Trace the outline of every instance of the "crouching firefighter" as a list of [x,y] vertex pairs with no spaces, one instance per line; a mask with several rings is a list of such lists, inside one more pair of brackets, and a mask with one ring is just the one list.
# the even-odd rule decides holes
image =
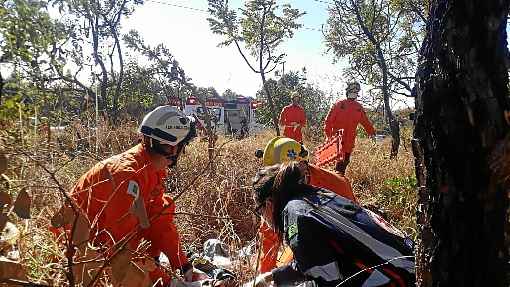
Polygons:
[[[356,202],[349,179],[336,173],[319,167],[308,162],[309,156],[309,152],[304,145],[291,138],[283,137],[275,137],[268,142],[263,152],[259,149],[256,153],[256,157],[262,157],[264,166],[269,166],[290,161],[297,161],[299,167],[304,175],[304,183],[317,187],[328,189],[339,195]],[[259,264],[259,271],[262,273],[270,271],[278,265],[285,264],[292,260],[292,251],[288,247],[284,249],[279,257],[278,254],[281,243],[275,231],[267,225],[265,221],[262,221],[259,230],[261,245],[261,254]]]
[[264,220],[293,251],[295,257],[291,263],[260,275],[255,279],[254,286],[268,286],[272,280],[276,286],[293,286],[301,282],[310,281],[317,286],[364,286],[368,287],[383,286],[394,286],[398,287],[415,286],[415,268],[413,252],[413,242],[379,216],[349,200],[325,189],[314,187],[303,182],[304,175],[296,162],[290,162],[261,169],[253,179],[253,194],[256,204],[256,210]]
[[[162,252],[168,257],[173,271],[180,269],[185,279],[190,281],[192,276],[192,267],[182,250],[177,229],[173,221],[175,204],[166,193],[165,180],[168,174],[167,168],[176,165],[180,155],[196,135],[195,123],[194,119],[186,116],[176,108],[169,106],[160,106],[145,116],[138,130],[141,135],[141,143],[122,153],[97,163],[78,180],[71,193],[75,205],[87,216],[92,228],[89,241],[93,245],[111,253],[116,251],[111,247],[123,240],[131,239],[126,247],[134,252],[142,238],[150,243],[147,256],[154,259]],[[150,273],[151,280],[162,282],[166,285],[172,278],[159,267]]]

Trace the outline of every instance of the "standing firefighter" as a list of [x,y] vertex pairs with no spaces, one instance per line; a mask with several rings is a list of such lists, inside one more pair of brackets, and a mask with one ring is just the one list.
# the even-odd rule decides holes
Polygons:
[[[195,121],[172,106],[160,106],[145,116],[138,130],[142,136],[142,142],[123,153],[99,162],[81,177],[74,187],[72,195],[77,207],[86,214],[93,227],[89,241],[95,246],[101,247],[110,253],[115,252],[112,247],[121,240],[132,238],[127,247],[134,251],[142,238],[151,243],[149,250],[149,257],[158,257],[162,251],[169,259],[173,270],[180,269],[186,280],[191,280],[192,268],[182,250],[177,229],[173,221],[175,205],[169,196],[165,194],[165,180],[167,176],[167,167],[175,166],[181,153],[189,142],[196,136]],[[162,280],[166,285],[171,278],[161,269],[157,268],[149,274],[152,281]]]
[[361,86],[356,82],[352,82],[347,85],[346,94],[347,99],[338,101],[333,106],[329,112],[325,121],[324,131],[327,139],[335,137],[338,131],[343,130],[342,141],[342,146],[344,154],[344,160],[336,163],[336,170],[343,176],[350,161],[350,157],[354,147],[356,135],[356,131],[358,124],[362,125],[366,133],[370,136],[374,136],[375,132],[374,128],[370,121],[367,117],[361,104],[356,101]]
[[[268,142],[262,155],[264,167],[294,160],[299,162],[299,166],[305,176],[305,182],[313,186],[330,189],[337,194],[356,202],[351,186],[347,179],[335,173],[308,163],[308,151],[303,145],[292,139],[283,137],[276,137]],[[278,261],[283,264],[289,262],[292,258],[292,252],[288,248],[284,250],[283,254],[278,259],[278,254],[280,243],[277,235],[274,230],[267,225],[265,221],[262,221],[259,231],[262,247],[259,268],[259,272],[267,272],[276,267]]]
[[292,98],[292,103],[284,107],[281,112],[280,116],[279,123],[283,128],[283,135],[289,138],[291,138],[299,142],[302,142],[302,129],[306,124],[306,117],[304,109],[299,104],[299,96],[296,92],[292,92],[291,96]]

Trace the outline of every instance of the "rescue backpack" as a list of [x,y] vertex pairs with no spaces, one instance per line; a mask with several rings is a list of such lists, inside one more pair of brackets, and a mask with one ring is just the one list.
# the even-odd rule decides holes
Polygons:
[[[303,200],[310,205],[311,209],[308,213],[328,228],[336,236],[328,242],[337,253],[337,257],[343,262],[353,262],[350,267],[344,266],[344,278],[340,286],[363,286],[396,286],[400,287],[415,286],[414,242],[380,216],[368,209],[364,208],[349,200],[324,189],[318,189],[317,192],[306,194]],[[345,273],[346,269],[350,274]]]

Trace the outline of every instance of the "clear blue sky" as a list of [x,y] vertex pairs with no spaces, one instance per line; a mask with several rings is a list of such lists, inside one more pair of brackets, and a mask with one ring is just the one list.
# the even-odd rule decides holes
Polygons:
[[[211,33],[206,18],[208,17],[206,0],[146,0],[143,6],[137,8],[134,15],[124,21],[123,28],[125,32],[130,29],[138,30],[146,42],[152,45],[163,43],[169,48],[196,85],[203,86],[214,86],[220,93],[228,88],[248,96],[253,96],[261,86],[259,76],[251,71],[241,58],[234,46],[220,48],[216,47],[222,38]],[[317,83],[326,91],[343,90],[343,81],[339,80],[342,73],[341,64],[332,64],[331,56],[325,54],[326,50],[320,28],[327,20],[327,4],[313,0],[286,0],[277,3],[287,3],[307,13],[298,20],[304,27],[296,32],[294,38],[286,41],[282,46],[282,51],[287,54],[285,67],[286,71],[300,69],[306,65],[309,80]],[[239,0],[231,0],[232,7],[241,7],[245,1]]]

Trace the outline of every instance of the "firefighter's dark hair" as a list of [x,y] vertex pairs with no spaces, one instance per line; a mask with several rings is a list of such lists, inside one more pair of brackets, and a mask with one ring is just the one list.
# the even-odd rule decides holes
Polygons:
[[252,183],[255,201],[259,205],[263,204],[269,197],[271,197],[274,181],[279,170],[280,164],[269,166],[259,169],[256,175],[252,179]]
[[289,201],[297,197],[310,190],[309,186],[304,183],[304,176],[297,161],[291,161],[284,163],[271,166],[260,169],[252,180],[254,195],[257,205],[262,205],[269,199],[271,199],[273,204],[272,217],[273,228],[281,240],[283,233],[283,221],[282,214],[283,210]]
[[281,165],[277,175],[274,180],[272,196],[271,196],[273,205],[272,218],[273,228],[278,235],[280,240],[282,240],[284,230],[284,222],[282,214],[284,209],[289,201],[302,195],[309,190],[308,185],[305,184],[305,177],[302,171],[299,167],[299,163],[296,161],[290,161]]
[[166,154],[164,147],[164,145],[158,140],[151,138],[147,136],[143,135],[142,138],[142,144],[147,152],[151,154],[159,154],[165,156]]

